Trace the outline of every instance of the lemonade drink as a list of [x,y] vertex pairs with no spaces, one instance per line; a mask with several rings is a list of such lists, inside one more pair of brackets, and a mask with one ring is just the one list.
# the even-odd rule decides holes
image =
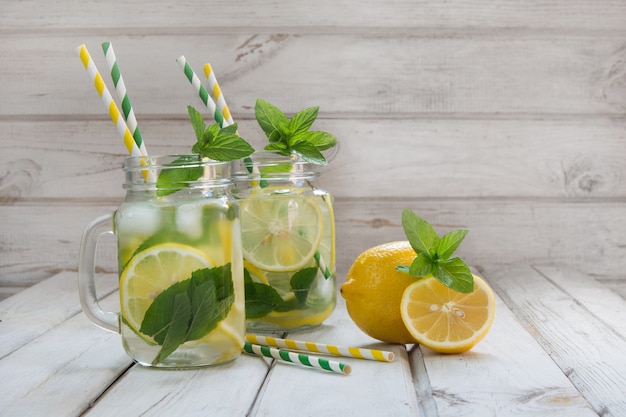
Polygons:
[[334,210],[332,196],[315,185],[317,173],[311,171],[305,162],[284,157],[271,153],[258,153],[253,156],[253,163],[244,168],[253,170],[252,174],[238,173],[234,195],[241,199],[240,207],[246,300],[247,329],[251,331],[292,331],[314,327],[322,323],[332,312],[336,303]]
[[[130,157],[124,167],[126,174],[126,199],[113,215],[113,232],[117,235],[120,300],[119,330],[124,348],[129,356],[141,364],[147,366],[183,368],[219,364],[235,359],[241,352],[244,343],[245,319],[242,248],[238,204],[230,195],[231,183],[228,164],[202,160],[195,156],[152,157],[149,161]],[[145,182],[147,167],[160,179],[156,182]],[[199,169],[202,176],[198,179],[193,175],[187,175],[190,169]]]

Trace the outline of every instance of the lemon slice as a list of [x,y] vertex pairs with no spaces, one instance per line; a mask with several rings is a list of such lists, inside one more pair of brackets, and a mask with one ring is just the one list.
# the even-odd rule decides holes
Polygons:
[[240,208],[242,233],[242,242],[244,257],[251,264],[265,271],[278,272],[296,271],[311,263],[313,257],[319,246],[322,232],[321,210],[314,196],[307,196],[288,194],[283,195],[273,194],[266,197],[259,196],[242,200]]
[[190,278],[193,271],[214,266],[204,253],[190,246],[174,243],[166,243],[153,246],[135,255],[129,262],[120,277],[120,286],[122,314],[126,322],[138,333],[145,314],[154,299],[164,290],[176,283]]
[[474,275],[474,291],[470,293],[460,293],[450,289],[432,277],[419,280],[407,287],[403,294],[400,307],[402,319],[406,327],[413,337],[421,344],[435,351],[443,353],[461,353],[469,350],[479,342],[488,332],[493,322],[495,313],[495,298],[492,290],[482,278]]

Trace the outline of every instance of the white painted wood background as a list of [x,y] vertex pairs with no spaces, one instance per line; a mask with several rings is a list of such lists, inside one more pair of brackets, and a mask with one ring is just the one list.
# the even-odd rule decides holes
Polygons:
[[[463,227],[471,230],[460,252],[470,264],[495,269],[532,264],[548,264],[576,269],[608,285],[623,280],[626,254],[626,162],[626,0],[464,0],[262,1],[156,1],[3,0],[0,9],[0,299],[60,272],[76,270],[79,239],[88,220],[114,209],[123,197],[120,164],[126,153],[74,50],[85,42],[102,73],[107,71],[99,44],[112,41],[150,153],[187,152],[195,139],[186,117],[186,104],[201,105],[174,60],[183,53],[198,72],[205,62],[211,62],[242,134],[260,148],[263,144],[251,110],[259,96],[291,113],[312,105],[320,105],[318,128],[336,133],[342,145],[319,182],[336,197],[337,244],[339,282],[362,249],[403,237],[399,213],[406,206],[428,220],[441,232]],[[100,268],[111,273],[115,267],[112,251],[104,253]]]

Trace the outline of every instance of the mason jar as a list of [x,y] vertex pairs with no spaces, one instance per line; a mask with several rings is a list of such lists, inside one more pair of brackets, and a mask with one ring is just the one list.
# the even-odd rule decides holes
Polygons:
[[260,151],[239,162],[234,175],[234,195],[240,202],[240,213],[244,267],[247,330],[251,332],[292,331],[307,329],[320,325],[333,311],[336,303],[335,232],[333,197],[316,184],[320,173],[312,165],[295,156],[285,156],[274,152]]
[[[115,212],[94,220],[84,231],[79,258],[79,293],[84,312],[92,321],[104,329],[120,333],[122,344],[128,356],[144,366],[183,368],[213,365],[233,360],[239,356],[244,344],[245,329],[243,264],[238,206],[231,193],[230,163],[211,161],[193,154],[127,158],[124,164],[126,198]],[[102,311],[98,304],[94,283],[94,261],[98,238],[105,233],[114,233],[117,237],[120,313]]]

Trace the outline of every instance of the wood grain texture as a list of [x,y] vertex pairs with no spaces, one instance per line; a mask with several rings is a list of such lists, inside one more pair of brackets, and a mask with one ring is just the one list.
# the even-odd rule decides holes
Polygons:
[[[243,34],[215,34],[123,36],[105,37],[116,45],[116,53],[137,114],[184,114],[188,102],[200,104],[175,61],[182,54],[200,75],[202,66],[209,60],[218,73],[221,85],[236,119],[250,114],[257,98],[261,97],[275,103],[288,113],[318,104],[326,115],[366,114],[378,118],[411,116],[417,114],[459,114],[538,115],[609,115],[622,118],[626,100],[622,94],[626,73],[624,36],[620,34],[580,38],[555,34],[478,36],[427,36],[407,34],[259,34],[251,31]],[[49,35],[43,45],[40,37],[7,35],[0,38],[0,49],[6,50],[6,58],[0,64],[0,76],[4,99],[0,104],[0,116],[61,114],[68,118],[104,114],[101,104],[76,53],[76,47],[85,42],[101,72],[106,75],[106,64],[99,48],[104,36],[71,35],[67,36]]]
[[45,14],[40,8],[39,0],[3,1],[0,27],[12,31],[39,29],[52,30],[84,29],[88,21],[91,32],[115,29],[124,33],[153,31],[164,32],[191,30],[232,32],[240,28],[252,27],[267,28],[280,27],[292,30],[318,31],[345,28],[383,28],[387,30],[414,28],[432,31],[448,29],[499,29],[567,31],[577,32],[594,31],[623,31],[626,22],[625,7],[622,1],[552,0],[548,1],[532,0],[521,3],[514,0],[480,0],[469,2],[465,0],[440,1],[434,0],[365,0],[360,2],[323,0],[314,3],[283,0],[233,0],[216,7],[214,3],[200,0],[181,0],[174,5],[166,0],[151,1],[148,8],[144,3],[110,0],[105,3],[74,0],[56,0],[48,2]]
[[[332,153],[330,165],[320,170],[319,184],[337,198],[497,198],[625,198],[626,190],[623,186],[626,170],[621,151],[626,137],[626,132],[621,123],[611,120],[455,120],[423,119],[369,120],[346,118],[318,120],[314,128],[333,132],[340,140],[339,148]],[[68,122],[0,122],[3,152],[0,156],[0,201],[9,204],[23,200],[52,199],[71,201],[102,199],[117,201],[123,197],[121,166],[125,157],[125,148],[109,120]],[[152,154],[189,152],[196,138],[189,123],[182,114],[181,119],[147,120],[141,124],[142,134]],[[257,122],[245,119],[240,125],[239,133],[260,150],[266,143]],[[28,146],[25,150],[24,138],[28,138]]]
[[[626,363],[623,352],[626,348],[626,340],[619,329],[613,329],[610,322],[603,321],[604,312],[595,313],[605,308],[592,305],[605,302],[622,312],[626,310],[626,303],[623,299],[611,297],[611,291],[605,288],[599,290],[591,305],[586,295],[579,296],[579,285],[573,283],[571,291],[569,286],[558,285],[562,272],[551,268],[542,269],[527,267],[506,268],[501,270],[484,271],[493,278],[492,283],[509,307],[528,329],[536,334],[536,338],[542,345],[544,349],[561,368],[579,391],[583,393],[598,414],[604,416],[620,416],[626,414]],[[557,276],[555,283],[550,276]],[[606,297],[600,294],[606,293]]]

